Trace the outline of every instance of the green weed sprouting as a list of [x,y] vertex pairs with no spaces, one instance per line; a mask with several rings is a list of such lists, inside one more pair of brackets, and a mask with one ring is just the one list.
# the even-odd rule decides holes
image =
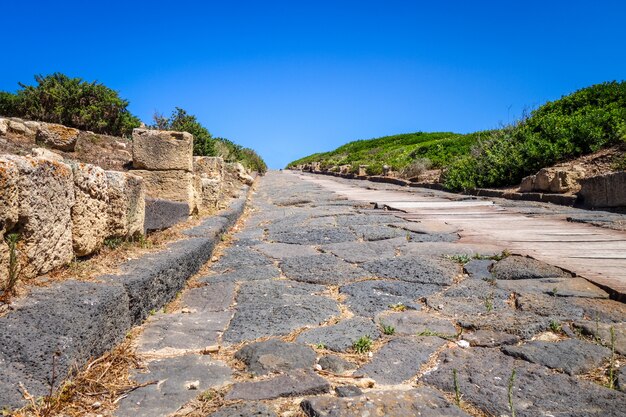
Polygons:
[[557,321],[555,320],[551,320],[549,324],[550,330],[555,333],[560,333],[562,332],[562,328],[561,324]]
[[485,298],[484,300],[484,304],[487,312],[489,313],[493,311],[494,307],[494,303],[493,302],[494,298],[494,294],[493,293],[489,293]]
[[460,388],[458,380],[457,369],[453,369],[453,378],[455,394],[455,401],[457,406],[461,408],[461,397]]
[[388,325],[384,324],[381,320],[380,324],[383,330],[383,333],[386,335],[393,335],[395,332],[395,327]]
[[616,340],[614,326],[610,326],[610,344],[611,354],[609,364],[609,377],[608,388],[612,389],[616,389],[615,361],[615,342]]
[[511,413],[511,417],[515,417],[515,412],[513,398],[513,394],[514,382],[516,375],[516,371],[517,370],[513,369],[508,383],[508,400],[509,406]]
[[369,335],[365,335],[360,338],[356,341],[354,342],[353,347],[356,353],[361,354],[365,353],[371,350],[372,344],[372,340]]

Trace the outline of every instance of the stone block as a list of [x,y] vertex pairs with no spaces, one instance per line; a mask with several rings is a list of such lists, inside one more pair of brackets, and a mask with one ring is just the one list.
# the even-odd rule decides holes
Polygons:
[[626,207],[626,172],[625,171],[596,176],[581,180],[581,189],[579,194],[583,199],[583,205],[590,207]]
[[74,204],[74,184],[72,170],[69,166],[58,162],[30,157],[6,156],[1,159],[14,163],[18,171],[17,181],[18,187],[18,202],[19,222],[17,226],[21,237],[21,251],[27,260],[21,272],[25,278],[44,273],[70,262],[73,258],[72,243],[72,228],[71,209]]
[[108,231],[108,212],[109,208],[108,185],[106,173],[102,168],[88,164],[79,163],[72,165],[74,180],[75,203],[71,209],[73,249],[77,256],[85,256],[93,253],[101,247]]
[[524,193],[527,192],[531,192],[534,190],[535,176],[536,175],[529,175],[531,176],[524,177],[521,182],[519,189],[519,191]]
[[9,120],[8,123],[8,131],[9,131],[16,134],[23,135],[27,135],[29,132],[28,128],[25,126],[23,122],[16,120]]
[[186,203],[177,202],[159,199],[145,198],[145,209],[144,226],[145,232],[163,230],[185,221],[189,218],[189,205]]
[[74,151],[80,131],[78,129],[72,128],[57,124],[49,123],[40,123],[36,135],[36,142],[40,144],[45,144],[46,146],[64,151]]
[[59,162],[64,162],[64,160],[63,156],[59,154],[49,150],[45,148],[33,148],[31,151],[32,156],[39,158],[47,159],[52,160]]
[[0,135],[6,135],[8,131],[8,126],[9,122],[7,119],[1,118],[0,119]]
[[13,162],[4,158],[0,158],[0,231],[10,229],[17,223],[19,214],[18,193],[18,178],[19,174],[17,165]]
[[204,178],[219,179],[223,178],[224,172],[224,160],[220,157],[213,157],[197,156],[193,158],[193,163],[194,173]]
[[194,177],[192,173],[187,171],[175,170],[152,171],[146,170],[133,170],[132,173],[143,178],[146,193],[146,197],[157,199],[168,200],[187,204],[189,209],[188,215],[197,211],[197,196],[194,185]]
[[133,145],[132,149],[133,159],[133,167],[138,169],[155,170],[181,170],[190,172],[193,171],[193,136],[186,132],[163,131],[142,129],[133,129]]
[[145,209],[145,191],[142,178],[138,176],[123,172],[111,171],[106,171],[109,202],[108,209],[108,227],[107,236],[124,237],[131,237],[144,232]]

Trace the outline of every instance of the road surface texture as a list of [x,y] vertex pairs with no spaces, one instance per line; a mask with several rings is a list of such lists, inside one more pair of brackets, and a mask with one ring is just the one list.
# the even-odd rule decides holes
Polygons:
[[[159,381],[133,391],[119,403],[118,416],[400,416],[626,416],[626,377],[619,367],[626,364],[626,304],[610,299],[608,291],[584,279],[572,263],[561,264],[559,252],[571,262],[571,253],[551,251],[548,264],[541,255],[546,235],[561,236],[550,227],[558,220],[548,208],[540,217],[528,215],[529,206],[505,206],[485,200],[469,200],[424,192],[409,195],[383,185],[377,190],[367,190],[365,186],[328,178],[271,172],[259,180],[245,222],[232,237],[232,244],[182,294],[174,311],[152,315],[137,340],[137,350],[146,366],[133,374],[137,382]],[[600,241],[608,243],[605,232],[616,235],[614,252],[607,254],[606,271],[624,257],[623,233],[577,223],[563,223],[574,248]],[[407,213],[372,208],[371,203],[406,209]],[[602,254],[591,245],[586,251],[589,262]],[[502,251],[521,252],[526,246],[533,258],[508,254]],[[515,220],[501,220],[500,210],[510,211]],[[525,243],[525,236],[535,230],[541,237]]]

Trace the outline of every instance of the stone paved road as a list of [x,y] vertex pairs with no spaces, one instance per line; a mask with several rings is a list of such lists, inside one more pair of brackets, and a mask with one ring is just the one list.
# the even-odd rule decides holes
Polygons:
[[[515,256],[501,257],[501,247],[459,243],[455,229],[412,222],[340,197],[312,183],[287,174],[271,173],[260,179],[245,225],[233,237],[233,242],[194,287],[183,292],[177,311],[156,314],[145,324],[136,346],[147,367],[134,373],[138,382],[159,381],[130,393],[117,410],[118,416],[202,415],[223,416],[501,416],[567,416],[626,416],[626,393],[605,387],[612,362],[615,375],[625,375],[616,368],[626,363],[626,305],[612,300],[602,289],[553,266],[532,259]],[[626,385],[618,376],[614,385]]]

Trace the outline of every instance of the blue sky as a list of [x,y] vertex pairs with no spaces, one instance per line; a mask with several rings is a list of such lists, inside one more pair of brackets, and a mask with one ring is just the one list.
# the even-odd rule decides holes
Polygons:
[[496,127],[519,117],[525,110],[597,82],[626,79],[625,1],[366,1],[216,1],[136,2],[115,0],[104,2],[8,2],[3,5],[3,63],[0,67],[0,90],[15,91],[18,81],[32,83],[32,75],[59,72],[105,83],[131,101],[130,110],[148,123],[155,111],[169,114],[176,105],[190,111],[213,133],[257,150],[273,168],[281,168],[289,161],[314,152],[330,150],[350,140],[417,131],[453,131],[462,133]]

